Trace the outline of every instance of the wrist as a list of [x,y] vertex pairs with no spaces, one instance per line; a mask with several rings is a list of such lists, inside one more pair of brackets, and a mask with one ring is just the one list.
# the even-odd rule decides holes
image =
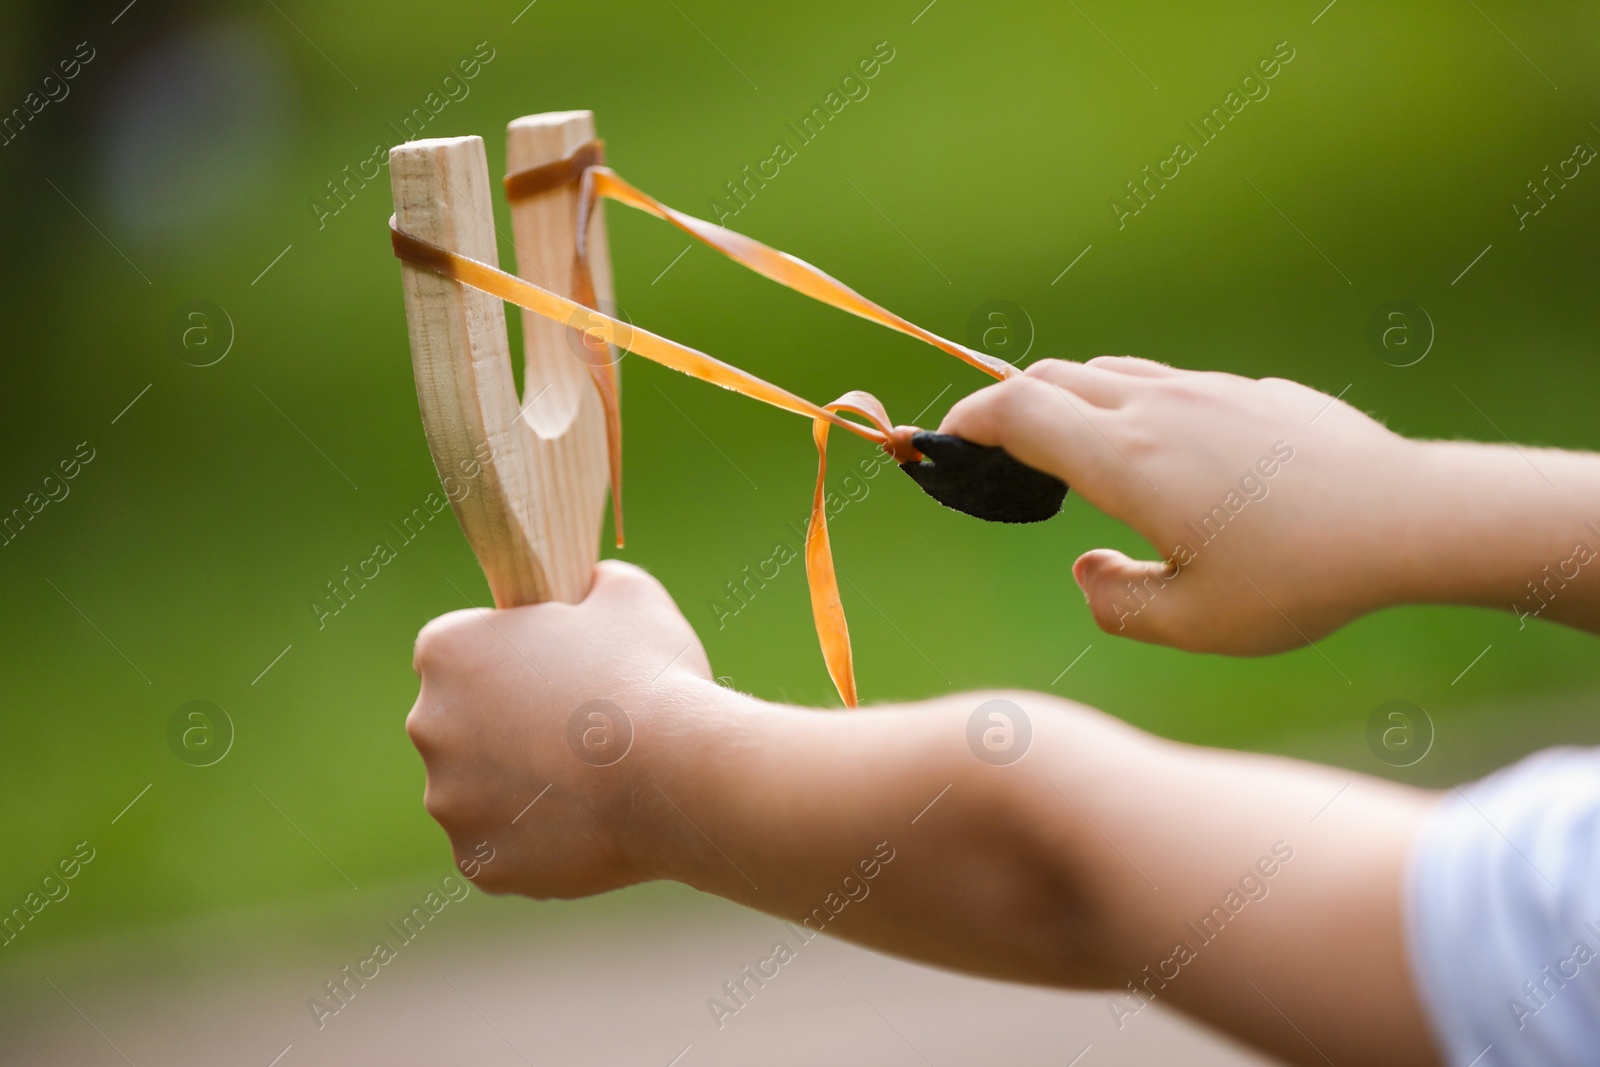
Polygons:
[[[1306,503],[1270,535],[1295,550],[1277,576],[1278,588],[1298,601],[1299,610],[1288,613],[1314,633],[1329,633],[1366,614],[1390,606],[1426,599],[1429,584],[1438,580],[1437,534],[1449,505],[1436,494],[1441,478],[1432,443],[1413,440],[1373,425],[1374,433],[1319,449],[1307,449],[1307,466],[1300,474],[1308,480]],[[1267,551],[1264,558],[1280,558],[1276,552]]]
[[740,877],[718,853],[706,813],[723,811],[747,794],[736,780],[741,770],[771,744],[771,736],[779,721],[793,712],[686,673],[654,682],[637,702],[635,750],[613,817],[624,861],[640,881],[669,879],[715,893],[729,875]]
[[1349,604],[1351,618],[1400,604],[1436,602],[1449,597],[1449,590],[1461,580],[1463,572],[1446,548],[1452,543],[1451,529],[1460,517],[1458,495],[1464,486],[1458,460],[1437,442],[1416,440],[1393,434],[1385,451],[1362,466],[1364,477],[1373,479],[1366,492],[1356,492],[1343,511],[1347,518],[1358,517],[1367,520],[1354,524],[1359,533],[1345,538],[1345,549],[1355,557],[1348,573],[1338,581]]
[[1580,541],[1600,553],[1600,536],[1588,526],[1600,526],[1600,497],[1595,494],[1591,457],[1572,453],[1469,442],[1415,442],[1418,467],[1414,500],[1395,529],[1395,564],[1392,568],[1392,603],[1454,603],[1515,610],[1525,601],[1534,609],[1543,603],[1533,592],[1551,568],[1559,568]]

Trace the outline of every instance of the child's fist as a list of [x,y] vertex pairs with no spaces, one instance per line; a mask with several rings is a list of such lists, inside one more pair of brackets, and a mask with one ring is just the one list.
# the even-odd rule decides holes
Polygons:
[[460,610],[430,622],[417,638],[414,664],[423,684],[406,726],[427,767],[425,806],[450,836],[458,863],[482,890],[574,898],[626,885],[651,876],[630,844],[634,815],[632,797],[658,716],[672,709],[674,691],[688,678],[709,679],[709,664],[697,637],[660,584],[640,569],[610,560],[599,565],[591,592],[580,605],[551,603],[500,611]]

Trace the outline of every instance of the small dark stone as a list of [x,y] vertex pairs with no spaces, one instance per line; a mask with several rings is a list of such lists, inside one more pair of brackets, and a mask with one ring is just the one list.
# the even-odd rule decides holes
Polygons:
[[925,456],[923,461],[902,463],[901,468],[928,494],[947,507],[990,522],[1027,523],[1045,521],[1060,512],[1069,487],[1060,479],[1022,463],[998,446],[980,446],[955,436],[923,431],[912,436],[912,445]]

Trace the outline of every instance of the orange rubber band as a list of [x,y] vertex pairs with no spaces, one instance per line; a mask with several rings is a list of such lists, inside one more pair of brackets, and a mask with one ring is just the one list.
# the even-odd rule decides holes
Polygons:
[[[817,405],[741,369],[679,343],[615,319],[598,310],[588,260],[589,219],[602,196],[660,218],[739,263],[799,293],[928,343],[1000,380],[1018,373],[1010,364],[945,339],[885,309],[809,263],[736,232],[674,210],[635,188],[603,165],[603,143],[591,140],[562,160],[506,177],[506,193],[513,202],[579,182],[580,187],[574,299],[563,297],[509,273],[400,232],[390,218],[392,244],[396,257],[569,326],[581,309],[590,324],[583,331],[586,346],[612,345],[702,380],[811,419],[818,456],[818,472],[806,537],[805,558],[814,621],[826,667],[846,707],[858,706],[851,647],[826,523],[825,482],[828,435],[834,425],[875,443],[901,464],[922,459],[910,441],[917,428],[893,426],[882,404],[868,392],[851,391],[828,405]],[[588,364],[606,416],[614,521],[622,545],[620,410],[614,360],[606,359]],[[842,417],[845,412],[866,420],[867,425]]]

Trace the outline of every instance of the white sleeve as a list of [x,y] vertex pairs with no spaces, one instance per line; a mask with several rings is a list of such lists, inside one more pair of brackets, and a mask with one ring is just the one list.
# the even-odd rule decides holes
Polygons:
[[1600,749],[1565,748],[1541,752],[1476,783],[1450,791],[1424,826],[1412,852],[1405,895],[1408,950],[1421,1001],[1448,1066],[1456,1067],[1562,1067],[1600,1064]]

